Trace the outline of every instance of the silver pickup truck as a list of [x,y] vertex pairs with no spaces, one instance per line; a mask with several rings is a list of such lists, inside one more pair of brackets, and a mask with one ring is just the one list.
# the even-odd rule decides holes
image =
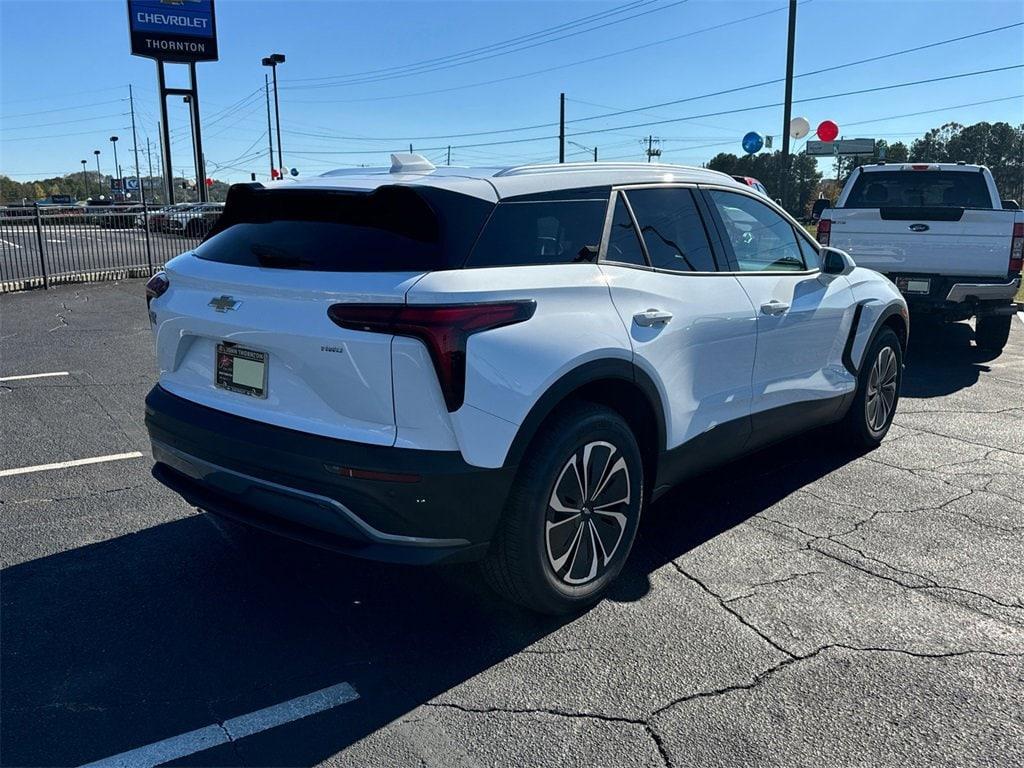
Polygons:
[[928,314],[952,321],[976,318],[975,339],[979,347],[1000,351],[1006,344],[1020,284],[1024,246],[1024,213],[1013,203],[1002,203],[991,172],[985,167],[960,163],[883,163],[855,168],[834,206],[825,210],[818,223],[817,241],[849,252],[858,265],[884,273],[904,294],[912,315]]

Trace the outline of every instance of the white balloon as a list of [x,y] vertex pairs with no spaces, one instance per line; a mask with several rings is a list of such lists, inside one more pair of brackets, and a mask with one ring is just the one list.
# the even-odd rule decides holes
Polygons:
[[790,122],[789,129],[791,137],[795,139],[801,139],[808,135],[810,131],[810,125],[808,120],[803,117],[795,117]]

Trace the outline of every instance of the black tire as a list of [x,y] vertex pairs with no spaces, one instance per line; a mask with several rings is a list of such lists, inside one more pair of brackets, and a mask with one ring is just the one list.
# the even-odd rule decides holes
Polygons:
[[869,450],[878,446],[888,432],[897,408],[903,372],[903,350],[895,333],[890,328],[883,328],[876,336],[864,356],[859,374],[857,391],[850,409],[839,426],[840,435],[852,448]]
[[975,336],[975,342],[978,347],[989,351],[1001,352],[1007,343],[1011,327],[1012,315],[986,315],[976,317]]
[[[532,442],[519,469],[492,546],[482,565],[489,584],[502,596],[529,609],[552,615],[578,611],[596,603],[623,567],[633,543],[644,503],[644,468],[636,438],[624,419],[610,408],[583,402],[559,410],[544,426]],[[586,457],[588,461],[582,478],[578,477]]]

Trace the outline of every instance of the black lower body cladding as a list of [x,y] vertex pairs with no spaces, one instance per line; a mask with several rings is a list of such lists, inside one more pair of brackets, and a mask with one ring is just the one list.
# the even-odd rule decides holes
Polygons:
[[456,451],[428,451],[368,445],[303,433],[228,414],[178,397],[157,386],[147,395],[145,421],[154,448],[154,477],[201,509],[317,545],[363,557],[393,562],[428,563],[476,559],[484,554],[498,523],[516,468],[485,469],[468,465]]

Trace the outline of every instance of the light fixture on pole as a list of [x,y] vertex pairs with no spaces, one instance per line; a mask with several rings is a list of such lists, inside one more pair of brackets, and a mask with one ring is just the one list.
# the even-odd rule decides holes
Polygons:
[[[100,165],[99,158],[101,153],[98,149],[93,152],[95,156],[97,169],[97,182],[99,190],[101,194],[103,189],[102,182],[102,174],[100,169]],[[102,198],[102,194],[100,195]]]
[[279,107],[276,67],[287,60],[284,54],[275,53],[262,59],[262,65],[271,67],[273,84],[276,128],[277,138],[278,162],[279,168],[283,171],[284,167],[281,143],[281,137]]
[[89,188],[86,170],[87,160],[83,160],[80,161],[83,167],[83,182],[84,194],[86,198],[89,196]]

